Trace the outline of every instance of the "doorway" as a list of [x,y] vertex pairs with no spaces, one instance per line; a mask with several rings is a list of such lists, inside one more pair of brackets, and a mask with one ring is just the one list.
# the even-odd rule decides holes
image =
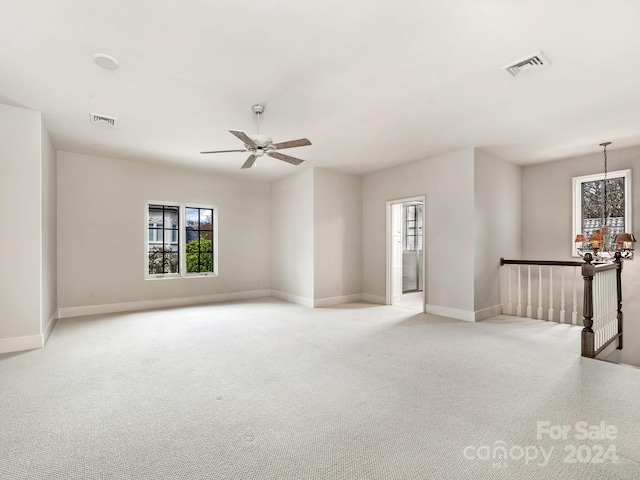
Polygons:
[[391,201],[387,202],[387,304],[404,307],[423,312],[425,311],[425,258],[424,251],[425,197],[420,196]]

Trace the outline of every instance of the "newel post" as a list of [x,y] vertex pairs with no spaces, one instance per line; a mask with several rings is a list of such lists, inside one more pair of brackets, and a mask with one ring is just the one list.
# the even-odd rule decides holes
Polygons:
[[581,355],[585,357],[594,358],[595,356],[593,322],[593,278],[595,274],[595,266],[591,263],[594,257],[588,252],[584,257],[585,262],[582,266],[582,274],[584,281],[583,324],[581,348],[582,352]]
[[615,262],[618,266],[616,271],[617,297],[617,309],[618,331],[619,335],[618,340],[618,345],[617,349],[623,349],[623,323],[622,300],[622,287],[621,276],[623,265],[621,252],[615,252]]

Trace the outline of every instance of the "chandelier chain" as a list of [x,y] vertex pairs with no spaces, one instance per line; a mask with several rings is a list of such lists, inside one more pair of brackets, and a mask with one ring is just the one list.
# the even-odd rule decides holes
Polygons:
[[607,182],[608,164],[607,166],[608,161],[607,156],[607,147],[608,143],[601,144],[604,148],[604,169],[603,192],[603,200],[602,204],[603,216],[603,226],[606,226],[608,218],[606,200],[607,202]]

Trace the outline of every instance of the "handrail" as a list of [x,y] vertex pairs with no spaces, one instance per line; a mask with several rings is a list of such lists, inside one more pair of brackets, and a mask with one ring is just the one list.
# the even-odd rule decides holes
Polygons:
[[582,266],[585,262],[573,261],[559,261],[537,260],[507,260],[501,257],[500,262],[500,266],[507,265],[527,265],[550,266],[563,266],[578,267]]
[[[594,266],[595,268],[594,273],[599,273],[608,270],[617,269],[618,267],[616,262],[615,261],[612,263],[595,263],[589,264]],[[580,264],[583,265],[587,265],[585,264]]]

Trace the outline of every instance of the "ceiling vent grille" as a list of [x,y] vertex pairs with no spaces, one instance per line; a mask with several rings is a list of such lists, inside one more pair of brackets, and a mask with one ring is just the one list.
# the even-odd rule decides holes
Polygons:
[[107,116],[91,113],[90,115],[91,123],[96,124],[105,125],[113,127],[116,127],[117,119],[118,118],[107,117]]
[[528,57],[519,60],[515,62],[502,67],[502,69],[511,75],[511,76],[516,77],[524,72],[533,68],[538,67],[546,66],[550,64],[549,60],[544,56],[542,52],[538,52]]

